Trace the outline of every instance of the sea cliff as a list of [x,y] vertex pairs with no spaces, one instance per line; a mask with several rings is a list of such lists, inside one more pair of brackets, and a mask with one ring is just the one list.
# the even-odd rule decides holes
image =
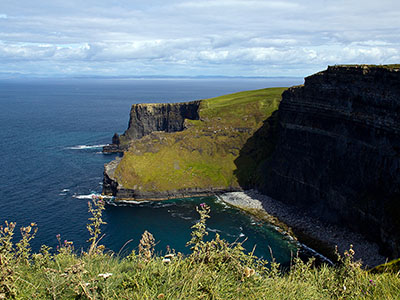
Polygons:
[[[103,152],[124,152],[123,157],[106,165],[104,171],[103,194],[116,196],[116,200],[157,200],[175,198],[212,195],[229,192],[242,190],[235,173],[236,166],[234,162],[239,155],[241,148],[246,142],[263,123],[277,108],[284,88],[272,88],[238,93],[199,101],[171,104],[137,104],[132,106],[129,123],[129,127],[122,136],[114,135],[113,144],[105,148]],[[250,168],[256,167],[252,164]]]
[[265,160],[259,161],[257,181],[254,186],[263,193],[277,200],[302,208],[323,220],[342,225],[363,234],[369,239],[379,243],[384,254],[394,257],[400,256],[400,75],[399,66],[332,66],[326,70],[306,78],[303,86],[293,87],[284,92],[279,106],[275,148],[272,152],[266,148]]
[[103,148],[103,152],[107,153],[116,152],[122,152],[128,149],[130,141],[142,138],[144,136],[156,131],[171,132],[181,131],[185,129],[184,123],[185,119],[192,120],[199,120],[199,112],[200,101],[190,101],[192,102],[172,103],[146,104],[134,104],[131,108],[128,129],[120,136],[116,133],[113,135],[112,144],[108,145]]
[[288,89],[280,88],[244,92],[195,102],[189,105],[171,104],[137,105],[132,107],[129,128],[121,137],[114,135],[115,149],[124,150],[124,157],[105,166],[103,192],[118,199],[151,200],[207,195],[254,189],[270,197],[323,222],[341,226],[364,235],[368,240],[378,243],[382,254],[387,257],[400,257],[400,65],[378,66],[355,65],[351,66],[334,66],[306,78],[304,85],[293,87]]

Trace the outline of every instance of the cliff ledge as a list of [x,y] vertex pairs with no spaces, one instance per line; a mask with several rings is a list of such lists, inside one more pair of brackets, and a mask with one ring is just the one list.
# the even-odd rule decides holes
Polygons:
[[275,199],[303,208],[324,220],[332,223],[345,224],[349,228],[362,233],[371,240],[379,242],[384,253],[392,257],[400,257],[400,66],[333,66],[324,71],[307,77],[303,86],[293,87],[284,92],[279,107],[275,151],[267,150],[263,160],[259,160],[258,174],[255,186],[262,192]]

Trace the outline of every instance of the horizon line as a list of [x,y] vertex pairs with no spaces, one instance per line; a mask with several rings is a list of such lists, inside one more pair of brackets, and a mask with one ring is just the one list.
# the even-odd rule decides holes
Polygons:
[[304,76],[249,76],[217,75],[144,75],[122,76],[101,76],[97,75],[69,76],[65,76],[53,75],[47,76],[43,75],[37,76],[33,75],[9,74],[0,74],[0,80],[4,80],[33,79],[31,80],[40,79],[54,79],[52,80],[61,79],[112,79],[129,80],[152,79],[257,79],[280,78],[284,79],[297,78],[304,78]]

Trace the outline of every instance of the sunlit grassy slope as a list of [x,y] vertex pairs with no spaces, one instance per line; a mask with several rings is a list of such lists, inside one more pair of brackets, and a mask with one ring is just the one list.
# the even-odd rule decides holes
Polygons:
[[265,89],[241,92],[210,99],[203,100],[200,106],[200,120],[185,120],[187,129],[181,132],[170,133],[156,132],[132,142],[128,152],[124,156],[115,173],[117,180],[126,188],[144,191],[157,191],[176,190],[188,188],[214,188],[239,187],[238,180],[234,173],[236,166],[234,162],[244,144],[262,124],[278,107],[284,88],[270,88]]

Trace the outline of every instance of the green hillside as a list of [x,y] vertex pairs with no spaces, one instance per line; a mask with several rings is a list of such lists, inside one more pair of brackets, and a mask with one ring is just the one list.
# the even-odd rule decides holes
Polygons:
[[278,107],[284,88],[271,88],[258,90],[241,92],[201,101],[199,114],[201,120],[185,120],[186,130],[172,133],[156,132],[132,142],[115,172],[115,177],[125,188],[143,191],[159,191],[176,190],[188,188],[214,188],[239,187],[238,179],[235,174],[236,166],[234,162],[243,146],[246,142],[263,123]]

